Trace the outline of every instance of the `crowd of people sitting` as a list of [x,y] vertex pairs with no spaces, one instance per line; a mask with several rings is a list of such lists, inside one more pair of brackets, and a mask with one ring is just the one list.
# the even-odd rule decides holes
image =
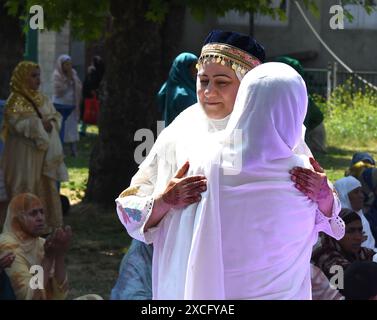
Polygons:
[[346,224],[345,234],[342,239],[336,240],[323,234],[312,253],[312,273],[313,299],[377,299],[377,250],[376,246],[377,210],[377,168],[375,168],[375,161],[370,154],[364,152],[354,153],[349,167],[345,173],[346,176],[336,181],[334,185],[340,199],[342,208],[340,216]]

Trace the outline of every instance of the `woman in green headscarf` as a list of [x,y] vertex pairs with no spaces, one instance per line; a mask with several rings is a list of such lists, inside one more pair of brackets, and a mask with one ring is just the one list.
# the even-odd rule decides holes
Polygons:
[[157,95],[157,99],[159,110],[163,116],[166,126],[170,124],[183,110],[197,102],[196,91],[196,70],[197,56],[191,53],[184,52],[178,55],[175,59],[170,70],[168,80],[163,85]]
[[21,193],[28,192],[36,194],[41,200],[46,210],[47,233],[53,229],[62,225],[62,210],[59,193],[57,189],[57,182],[68,180],[68,173],[64,163],[64,156],[59,135],[61,116],[56,110],[48,98],[39,91],[40,81],[40,69],[37,64],[27,61],[22,61],[17,65],[12,74],[10,85],[11,93],[7,100],[4,110],[4,118],[1,130],[1,136],[4,142],[4,147],[1,164],[4,175],[6,189],[9,199]]

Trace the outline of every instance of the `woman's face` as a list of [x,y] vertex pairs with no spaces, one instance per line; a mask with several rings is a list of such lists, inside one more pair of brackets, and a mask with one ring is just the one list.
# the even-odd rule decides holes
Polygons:
[[35,205],[29,210],[23,214],[23,219],[22,226],[25,232],[30,235],[34,237],[37,237],[43,234],[45,226],[45,217],[44,210],[40,204],[36,205]]
[[27,78],[27,82],[30,90],[38,90],[41,82],[40,77],[40,69],[38,68],[34,68],[30,73],[28,77]]
[[362,189],[362,187],[357,187],[348,193],[349,201],[350,199],[351,206],[354,211],[358,211],[362,209],[364,204],[364,195]]
[[232,112],[240,83],[235,73],[231,68],[216,63],[202,64],[198,72],[197,83],[197,93],[200,104],[202,105],[208,117],[214,119],[220,119],[224,118]]
[[68,74],[72,69],[72,64],[70,60],[68,60],[62,63],[62,69],[64,73]]
[[359,252],[363,241],[363,230],[361,220],[356,220],[352,222],[351,222],[346,225],[345,231],[345,235],[339,242],[340,245],[345,252],[355,254]]

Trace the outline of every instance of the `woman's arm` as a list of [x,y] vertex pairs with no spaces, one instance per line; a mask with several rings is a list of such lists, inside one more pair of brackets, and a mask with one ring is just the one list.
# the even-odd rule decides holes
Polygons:
[[291,178],[295,183],[295,187],[306,195],[318,205],[315,222],[317,232],[321,231],[338,240],[344,236],[345,230],[345,225],[342,219],[338,215],[341,209],[340,201],[332,185],[328,180],[324,171],[314,158],[309,158],[314,170],[304,168],[296,167],[291,170]]
[[10,126],[10,130],[18,135],[23,137],[34,141],[38,149],[43,150],[47,150],[49,143],[49,136],[45,128],[44,128],[42,120],[35,115],[23,116],[17,114],[15,115],[10,115],[8,118],[8,122]]
[[149,228],[157,225],[171,208],[180,209],[201,200],[201,192],[206,191],[206,178],[203,176],[196,176],[184,177],[189,169],[189,162],[186,162],[177,172],[175,176],[170,180],[164,192],[155,199],[153,208],[150,217],[145,225],[144,230],[145,231]]
[[336,196],[336,194],[330,186],[325,173],[318,163],[314,158],[309,158],[314,170],[309,169],[300,167],[296,167],[290,170],[291,176],[292,181],[295,182],[295,187],[302,192],[311,199],[318,204],[319,209],[326,217],[331,217],[333,213],[334,199]]
[[155,186],[155,181],[157,174],[157,160],[155,159],[147,168],[141,169],[138,172],[133,178],[131,182],[131,186],[121,193],[116,201],[118,217],[129,233],[132,237],[143,242],[149,243],[153,242],[153,237],[154,229],[168,212],[173,208],[180,209],[192,203],[200,201],[200,192],[206,191],[206,181],[204,176],[183,177],[187,172],[189,166],[188,162],[179,169],[174,177],[169,181],[165,191],[156,197],[152,197]]

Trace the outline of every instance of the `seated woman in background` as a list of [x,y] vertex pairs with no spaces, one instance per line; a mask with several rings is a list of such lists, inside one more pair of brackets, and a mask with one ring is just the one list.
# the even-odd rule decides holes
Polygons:
[[311,265],[311,276],[312,298],[314,300],[345,300],[344,296],[335,288],[331,286],[329,280],[323,272],[319,268],[312,264]]
[[[64,261],[72,234],[70,226],[59,228],[45,240],[40,237],[43,233],[45,226],[45,214],[41,201],[35,195],[28,193],[24,193],[16,196],[12,199],[8,207],[7,215],[2,234],[0,236],[0,254],[9,251],[13,252],[15,256],[14,262],[5,271],[10,279],[15,295],[18,300],[38,300],[65,299],[68,292],[68,283]],[[30,272],[32,267],[36,265],[43,267],[43,272],[37,271],[39,276],[44,275],[40,278],[43,283],[39,283],[39,287],[43,287],[45,289],[33,289],[30,285],[32,277],[38,275]]]
[[350,166],[345,172],[345,176],[349,176],[350,175],[356,177],[354,178],[359,178],[362,172],[365,168],[370,168],[375,167],[375,161],[373,157],[368,153],[364,152],[355,152],[353,156],[351,161]]
[[339,240],[336,240],[326,235],[324,235],[321,247],[314,250],[312,256],[312,263],[323,271],[329,279],[335,275],[329,271],[333,265],[341,266],[345,271],[351,263],[355,261],[372,261],[375,253],[373,250],[361,246],[363,239],[363,228],[360,216],[355,212],[349,209],[342,209],[339,215],[342,218],[346,225],[345,234],[343,238]]
[[153,249],[152,244],[148,245],[140,241],[133,239],[127,253],[122,259],[119,270],[118,278],[114,287],[111,292],[110,300],[152,300],[152,261]]
[[366,236],[362,244],[363,247],[369,248],[375,250],[375,240],[371,231],[370,225],[363,212],[364,202],[365,198],[360,181],[352,176],[347,176],[336,181],[334,185],[335,188],[338,193],[341,204],[341,209],[350,209],[356,212],[360,216],[362,224],[363,230]]
[[377,168],[365,168],[359,178],[363,188],[364,193],[367,195],[367,199],[368,201],[364,203],[365,216],[369,223],[373,237],[376,239],[377,237]]

